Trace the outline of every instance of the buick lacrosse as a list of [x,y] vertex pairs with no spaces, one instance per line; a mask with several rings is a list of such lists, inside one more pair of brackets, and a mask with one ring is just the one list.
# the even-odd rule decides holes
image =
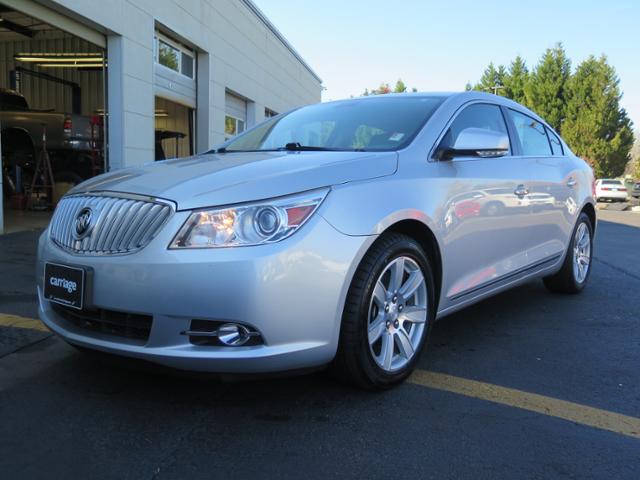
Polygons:
[[578,293],[589,277],[596,224],[593,172],[543,119],[515,102],[489,94],[470,92],[455,94],[411,94],[375,96],[306,106],[272,118],[208,153],[110,172],[78,185],[61,200],[38,245],[37,280],[40,318],[50,329],[74,346],[142,359],[180,369],[224,373],[303,371],[328,365],[348,381],[367,388],[386,388],[409,376],[427,342],[435,320],[523,282],[540,277],[552,292]]

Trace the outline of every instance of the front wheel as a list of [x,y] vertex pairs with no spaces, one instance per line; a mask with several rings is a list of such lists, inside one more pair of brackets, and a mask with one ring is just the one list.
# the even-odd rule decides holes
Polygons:
[[550,291],[558,293],[578,293],[582,291],[585,286],[591,270],[593,251],[593,227],[589,218],[583,211],[579,217],[573,232],[572,238],[568,248],[563,266],[559,272],[543,279],[545,285]]
[[432,272],[429,260],[418,243],[413,238],[400,234],[392,233],[381,236],[367,253],[358,268],[349,290],[343,315],[338,352],[332,368],[342,379],[361,387],[371,389],[386,389],[402,381],[414,370],[435,318],[435,292]]

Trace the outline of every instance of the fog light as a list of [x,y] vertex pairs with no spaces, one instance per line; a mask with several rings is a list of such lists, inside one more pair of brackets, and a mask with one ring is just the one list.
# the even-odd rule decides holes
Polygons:
[[225,345],[230,346],[240,346],[245,344],[251,337],[250,333],[247,328],[241,325],[230,323],[220,326],[217,332],[219,341]]

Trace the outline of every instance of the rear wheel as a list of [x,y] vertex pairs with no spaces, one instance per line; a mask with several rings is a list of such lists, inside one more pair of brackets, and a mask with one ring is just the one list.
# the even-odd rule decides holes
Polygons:
[[582,291],[588,279],[591,269],[593,250],[593,227],[589,218],[583,211],[579,217],[573,232],[572,238],[561,270],[557,273],[543,279],[545,285],[550,291],[558,293],[578,293]]
[[388,388],[404,380],[414,369],[432,326],[435,316],[434,282],[429,260],[417,242],[406,235],[392,233],[383,235],[372,247],[360,264],[350,287],[343,315],[338,353],[332,369],[340,378],[363,388],[374,389]]

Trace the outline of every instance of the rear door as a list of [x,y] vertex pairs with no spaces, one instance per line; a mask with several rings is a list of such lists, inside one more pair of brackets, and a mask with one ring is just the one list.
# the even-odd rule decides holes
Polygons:
[[560,139],[553,131],[537,120],[521,112],[507,108],[507,117],[511,121],[522,159],[528,162],[531,176],[527,183],[528,193],[527,198],[532,222],[531,237],[532,245],[528,253],[529,263],[550,262],[562,255],[568,243],[577,212],[577,196],[575,190],[577,179],[573,171],[574,162],[564,151]]
[[[500,157],[484,158],[473,156],[439,161],[439,177],[446,179],[448,186],[445,202],[439,219],[444,236],[443,255],[447,262],[443,288],[445,294],[443,308],[465,301],[521,273],[528,265],[527,252],[533,245],[531,237],[531,225],[525,187],[530,175],[528,171],[528,159],[517,156],[512,145],[507,155]],[[438,150],[452,145],[462,130],[469,128],[478,128],[506,134],[508,130],[503,112],[499,106],[486,103],[474,103],[463,108],[452,121],[439,145]]]

